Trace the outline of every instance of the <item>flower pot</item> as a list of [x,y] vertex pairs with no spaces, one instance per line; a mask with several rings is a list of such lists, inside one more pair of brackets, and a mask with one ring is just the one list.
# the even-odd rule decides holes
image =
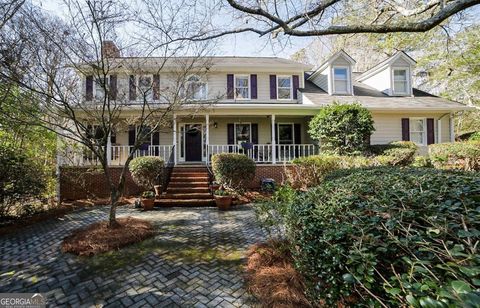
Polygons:
[[156,196],[160,196],[162,192],[161,189],[162,189],[162,185],[154,185],[155,192]]
[[154,203],[155,199],[144,199],[146,198],[142,199],[142,203],[144,211],[145,210],[152,210],[154,207]]
[[232,202],[232,196],[215,196],[215,201],[217,206],[219,210],[227,210],[229,209]]

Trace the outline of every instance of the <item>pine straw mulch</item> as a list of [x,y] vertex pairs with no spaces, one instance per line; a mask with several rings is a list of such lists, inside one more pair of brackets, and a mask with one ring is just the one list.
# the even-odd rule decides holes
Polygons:
[[108,221],[103,221],[92,224],[85,228],[75,230],[72,234],[64,238],[62,245],[62,251],[71,253],[82,256],[89,256],[100,253],[118,249],[127,245],[142,241],[154,235],[154,230],[151,224],[147,221],[129,217],[117,219],[118,225],[113,228],[108,228]]
[[265,243],[256,244],[251,247],[247,253],[246,278],[247,290],[258,299],[262,307],[273,307],[277,308],[284,307],[313,307],[304,294],[305,286],[301,275],[294,269],[291,255],[283,242],[275,240],[271,240]]
[[239,194],[235,199],[233,203],[235,205],[240,205],[264,201],[271,199],[273,193],[254,190],[249,190],[241,194]]

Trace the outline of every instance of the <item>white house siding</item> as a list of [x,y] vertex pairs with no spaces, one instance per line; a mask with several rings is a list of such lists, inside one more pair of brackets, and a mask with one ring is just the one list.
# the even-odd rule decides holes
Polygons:
[[390,65],[393,67],[410,67],[410,63],[405,59],[403,57],[399,57]]
[[[435,137],[437,141],[438,128],[438,124],[437,120],[445,114],[443,113],[372,113],[374,124],[376,130],[371,137],[371,144],[385,144],[394,141],[402,140],[402,135],[401,118],[407,118],[421,117],[426,118],[433,118],[435,127]],[[450,142],[449,129],[449,117],[448,114],[442,118],[441,125],[441,142]]]
[[328,71],[329,73],[328,66],[327,68],[318,74],[313,77],[311,81],[320,88],[326,92],[328,92]]
[[378,90],[388,94],[390,90],[391,87],[390,82],[391,78],[390,73],[391,72],[390,67],[386,67],[385,69],[381,71],[367,79],[362,82]]

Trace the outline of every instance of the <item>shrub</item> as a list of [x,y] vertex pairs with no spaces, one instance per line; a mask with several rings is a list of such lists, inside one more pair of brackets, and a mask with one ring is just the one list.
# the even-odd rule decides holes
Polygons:
[[216,181],[223,185],[232,189],[243,189],[252,181],[255,175],[256,166],[254,161],[246,156],[247,155],[232,153],[222,153],[220,154],[213,155],[212,160],[212,168]]
[[343,154],[362,153],[366,148],[368,143],[367,140],[374,131],[373,120],[370,112],[365,108],[358,104],[341,104],[335,103],[321,109],[319,113],[312,119],[309,125],[309,133],[312,139],[320,141],[322,151],[332,152],[336,154]]
[[286,169],[287,180],[293,188],[302,188],[302,189],[319,185],[327,174],[341,167],[341,156],[331,155],[316,155],[307,157],[297,158],[292,161],[292,167]]
[[[0,217],[14,215],[23,213],[23,210],[27,210],[27,215],[29,211],[28,199],[41,197],[45,191],[47,182],[41,166],[34,160],[23,154],[21,150],[12,148],[0,143]],[[15,213],[12,212],[13,206],[17,205],[22,202],[22,206],[15,210]]]
[[480,298],[480,294],[474,290],[479,287],[480,261],[477,244],[480,238],[480,178],[472,173],[456,173],[432,169],[400,169],[393,167],[382,167],[371,169],[338,171],[327,177],[322,185],[307,192],[298,194],[286,213],[287,233],[290,240],[296,266],[306,279],[309,296],[318,302],[322,300],[328,306],[335,306],[342,302],[348,306],[380,306],[379,302],[388,307],[459,307],[474,307]]
[[480,132],[476,132],[474,133],[470,136],[468,140],[473,141],[480,141]]
[[417,156],[414,158],[414,162],[412,164],[413,167],[422,168],[428,168],[433,167],[431,161],[429,157],[423,156]]
[[413,163],[416,154],[418,150],[417,144],[409,141],[398,141],[383,145],[371,145],[366,153],[375,155],[375,161],[373,165],[388,166],[407,166]]
[[136,184],[146,189],[152,189],[159,182],[159,178],[162,176],[164,167],[164,162],[161,158],[150,156],[144,156],[135,158],[130,162],[129,169],[131,173],[133,179]]
[[480,171],[480,141],[471,141],[469,142],[461,142],[453,143],[435,144],[429,146],[429,155],[434,167],[440,169],[453,169],[471,171],[473,170]]

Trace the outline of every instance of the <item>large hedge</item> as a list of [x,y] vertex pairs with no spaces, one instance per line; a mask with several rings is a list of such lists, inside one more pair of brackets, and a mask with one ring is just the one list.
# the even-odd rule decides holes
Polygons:
[[321,109],[317,115],[309,122],[309,133],[312,139],[320,141],[322,151],[326,151],[338,154],[344,154],[361,153],[367,148],[369,137],[374,132],[373,120],[370,112],[365,108],[358,104],[341,104],[335,103]]
[[[23,214],[22,206],[27,204],[30,198],[40,198],[46,191],[47,182],[45,173],[36,160],[30,158],[19,149],[15,149],[7,145],[0,144],[0,217],[20,215]],[[12,211],[14,206],[17,207]]]
[[480,237],[480,178],[473,173],[456,173],[431,169],[382,167],[371,169],[338,171],[327,177],[323,184],[304,193],[297,193],[286,212],[287,233],[290,240],[297,268],[305,276],[309,296],[318,302],[322,301],[328,306],[335,306],[340,302],[349,306],[380,306],[380,302],[389,307],[411,306],[416,307],[477,307],[480,300],[480,256],[478,252]]
[[246,156],[247,155],[232,153],[220,153],[212,156],[212,168],[216,181],[225,186],[234,189],[244,189],[254,178],[256,169],[256,165],[254,161]]
[[480,141],[471,141],[467,142],[460,142],[452,143],[434,144],[429,146],[429,154],[431,161],[435,168],[444,169],[453,169],[471,171],[473,170],[480,171]]
[[134,158],[130,163],[129,168],[133,179],[136,184],[148,190],[152,190],[155,184],[159,183],[159,180],[163,173],[164,165],[164,161],[158,157],[148,156]]

